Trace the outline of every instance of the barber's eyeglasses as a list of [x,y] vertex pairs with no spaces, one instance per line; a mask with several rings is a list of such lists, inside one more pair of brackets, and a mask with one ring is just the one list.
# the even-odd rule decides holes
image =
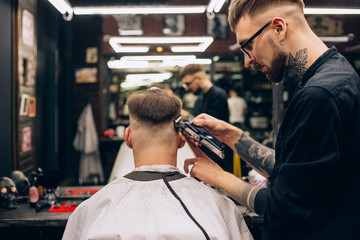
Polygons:
[[245,54],[251,59],[251,58],[250,54],[245,50],[247,49],[245,49],[248,44],[252,42],[255,38],[261,34],[266,27],[272,23],[272,20],[268,22],[250,38],[244,43],[240,46],[241,51]]
[[199,76],[195,76],[191,81],[183,84],[183,88],[186,88],[190,86],[198,77]]

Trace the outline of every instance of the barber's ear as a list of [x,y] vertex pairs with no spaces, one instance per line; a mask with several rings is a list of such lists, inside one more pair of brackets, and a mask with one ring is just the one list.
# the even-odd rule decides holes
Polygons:
[[274,17],[272,24],[275,29],[275,30],[278,35],[280,43],[281,42],[283,42],[285,40],[287,28],[287,24],[284,19],[280,18],[281,17],[276,17],[275,19]]
[[131,137],[132,135],[130,127],[127,127],[124,134],[125,138],[126,145],[130,148],[132,149],[132,141]]
[[179,131],[178,135],[179,133],[179,143],[178,147],[179,149],[183,147],[184,146],[186,142],[186,139]]

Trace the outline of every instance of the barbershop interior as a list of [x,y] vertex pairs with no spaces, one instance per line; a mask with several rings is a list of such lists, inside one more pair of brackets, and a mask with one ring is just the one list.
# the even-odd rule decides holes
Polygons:
[[[1,184],[0,231],[1,239],[61,239],[69,216],[81,202],[91,197],[104,186],[114,180],[132,171],[134,167],[132,152],[125,143],[125,133],[129,123],[129,112],[126,99],[131,93],[154,87],[169,90],[182,100],[182,108],[191,113],[199,95],[188,91],[181,78],[180,69],[189,64],[202,64],[211,83],[226,92],[228,98],[242,98],[242,117],[241,121],[231,120],[235,110],[230,109],[230,124],[240,127],[254,139],[270,148],[274,148],[281,121],[300,81],[299,77],[291,72],[285,72],[281,83],[270,83],[262,72],[245,65],[245,57],[227,20],[230,0],[14,0],[0,2],[0,18],[2,25],[0,44],[1,53],[0,58],[0,150],[1,154],[0,169]],[[304,15],[311,28],[329,48],[334,45],[360,75],[360,0],[339,1],[335,0],[305,0]],[[266,179],[257,173],[234,152],[225,157],[231,168],[225,169],[243,180],[262,187],[267,187]],[[263,218],[251,210],[232,200],[240,210],[254,239],[261,239]],[[193,153],[184,153],[182,160],[194,157]]]

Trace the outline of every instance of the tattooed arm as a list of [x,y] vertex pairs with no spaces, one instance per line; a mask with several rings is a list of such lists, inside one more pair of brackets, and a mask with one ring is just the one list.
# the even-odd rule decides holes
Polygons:
[[[229,146],[234,151],[238,152],[241,157],[266,177],[270,176],[275,162],[274,158],[275,154],[274,151],[258,143],[249,137],[240,129],[230,124],[212,117],[206,114],[201,114],[195,118],[193,122],[196,125],[204,127],[212,133],[215,137]],[[254,211],[254,202],[257,194],[261,187],[252,185],[244,181],[232,174],[225,171],[198,149],[192,141],[187,141],[197,157],[185,160],[184,169],[186,173],[189,173],[189,166],[192,165],[190,175],[210,185],[221,189],[242,205],[247,206]]]
[[237,152],[243,160],[264,176],[268,178],[271,174],[275,163],[275,151],[262,145],[251,138],[247,134],[243,133],[238,141],[235,145]]
[[201,114],[195,118],[193,122],[196,125],[204,127],[212,134],[218,139],[223,142],[230,147],[233,151],[238,153],[242,159],[254,168],[265,177],[269,177],[271,174],[274,166],[275,160],[275,152],[268,148],[255,141],[248,136],[240,129],[232,125],[225,122],[212,117],[206,114]]
[[211,160],[194,145],[194,143],[188,140],[189,145],[192,149],[197,157],[185,160],[184,169],[186,173],[189,173],[189,166],[192,165],[193,167],[191,168],[190,175],[210,185],[221,189],[243,206],[246,206],[254,212],[254,206],[255,198],[257,194],[261,187],[252,185],[244,181],[232,174],[223,170],[221,167]]

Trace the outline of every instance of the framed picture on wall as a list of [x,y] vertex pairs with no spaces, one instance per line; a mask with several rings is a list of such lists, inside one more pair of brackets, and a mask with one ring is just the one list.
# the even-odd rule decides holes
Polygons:
[[28,58],[24,58],[23,61],[23,84],[26,86],[30,86],[34,84],[33,80],[32,79],[32,61]]
[[115,16],[116,21],[117,20],[119,35],[141,35],[143,34],[142,25],[142,17],[140,16],[131,16],[123,15],[122,15]]
[[32,13],[31,13],[27,10],[23,10],[22,15],[22,23],[21,34],[23,43],[29,46],[34,46],[34,28],[35,30],[34,17]]
[[20,106],[19,115],[22,116],[28,116],[29,106],[29,100],[30,96],[26,94],[22,94],[20,100]]
[[215,38],[213,39],[227,39],[228,37],[228,27],[227,16],[224,12],[224,14],[217,14],[211,19],[208,18],[207,21],[207,34],[213,37]]
[[98,48],[96,47],[89,47],[87,48],[86,49],[86,63],[97,63],[98,61]]
[[32,146],[31,135],[31,128],[29,127],[24,127],[21,132],[22,136],[21,137],[21,150],[22,152],[26,152],[30,150],[31,150]]
[[97,68],[93,67],[95,68],[79,68],[75,70],[75,82],[78,83],[96,83],[97,81]]
[[180,36],[185,35],[185,16],[183,15],[165,15],[164,18],[164,26],[163,31],[164,35],[171,35]]
[[30,97],[29,99],[29,103],[28,116],[31,117],[35,117],[36,115],[36,98],[34,97]]

